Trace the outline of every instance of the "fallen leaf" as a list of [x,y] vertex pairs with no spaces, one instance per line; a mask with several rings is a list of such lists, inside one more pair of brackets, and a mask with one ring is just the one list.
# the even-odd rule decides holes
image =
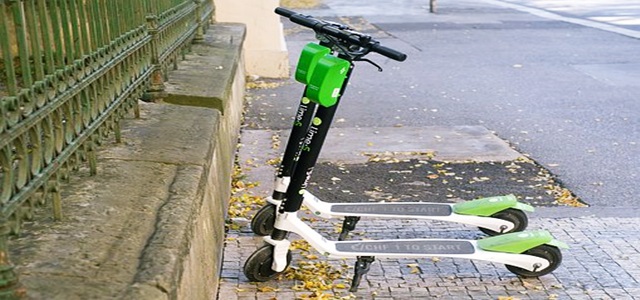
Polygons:
[[274,292],[279,291],[279,289],[272,287],[266,286],[264,287],[260,287],[256,289],[260,292]]

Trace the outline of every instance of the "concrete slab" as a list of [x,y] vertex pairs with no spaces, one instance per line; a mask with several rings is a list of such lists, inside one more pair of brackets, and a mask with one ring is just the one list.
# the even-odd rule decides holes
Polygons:
[[171,76],[165,84],[167,95],[164,99],[166,103],[212,108],[220,110],[222,114],[226,114],[225,108],[229,105],[224,102],[229,101],[235,74],[241,55],[240,50],[244,41],[245,31],[244,25],[232,23],[222,23],[212,27],[205,35],[203,40],[192,45],[192,52],[185,55],[184,60],[180,60],[180,68],[171,72]]
[[[371,154],[382,154],[390,152],[399,158],[426,157],[430,153],[435,154],[434,160],[443,161],[457,161],[494,162],[515,160],[522,155],[513,149],[505,142],[482,126],[428,126],[426,127],[390,127],[368,128],[332,128],[323,147],[319,161],[328,161],[346,163],[366,163]],[[288,132],[282,132],[282,139],[285,144],[288,138]]]
[[[426,158],[430,152],[435,154],[434,160],[439,161],[462,162],[501,162],[514,160],[523,155],[513,149],[505,142],[482,126],[431,126],[427,127],[344,128],[332,128],[321,152],[319,162],[328,162],[352,164],[366,163],[372,155],[380,155],[391,154],[398,159]],[[267,130],[243,130],[241,134],[241,146],[238,151],[239,163],[242,169],[246,171],[247,181],[262,183],[251,192],[257,195],[270,195],[272,188],[271,184],[277,167],[266,162],[281,157],[288,140],[289,131]]]

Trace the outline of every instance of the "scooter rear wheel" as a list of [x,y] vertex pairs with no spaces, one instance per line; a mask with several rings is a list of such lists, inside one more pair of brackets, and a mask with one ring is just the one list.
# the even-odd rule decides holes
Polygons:
[[506,265],[506,268],[511,272],[522,277],[537,277],[545,275],[554,271],[561,263],[562,259],[562,255],[560,249],[554,246],[544,244],[528,250],[521,254],[525,254],[530,255],[542,258],[548,260],[550,264],[547,268],[539,271],[531,271],[514,266]]
[[265,236],[270,235],[274,228],[276,213],[276,206],[268,203],[257,212],[253,218],[251,222],[251,229],[256,235]]
[[508,231],[504,232],[500,232],[494,231],[490,229],[479,227],[480,231],[490,236],[493,236],[508,233],[521,231],[525,230],[528,225],[528,218],[526,214],[522,211],[518,209],[508,208],[492,215],[489,217],[498,219],[505,220],[514,224],[514,228]]
[[[280,273],[273,270],[272,267],[274,250],[274,246],[267,244],[255,251],[246,261],[243,268],[243,272],[250,282],[264,282],[272,279]],[[285,270],[289,265],[292,259],[291,251],[287,251],[287,264]]]

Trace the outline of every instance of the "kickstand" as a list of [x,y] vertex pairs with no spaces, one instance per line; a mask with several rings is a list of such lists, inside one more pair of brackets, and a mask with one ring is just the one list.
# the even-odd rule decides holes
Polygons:
[[371,263],[375,261],[375,257],[371,256],[358,256],[354,269],[354,275],[352,281],[351,286],[349,290],[351,292],[357,292],[358,287],[360,283],[362,276],[366,274],[370,269]]
[[350,231],[356,230],[355,229],[357,223],[360,219],[360,217],[354,216],[348,216],[344,219],[341,231],[339,236],[338,241],[344,241],[347,237]]

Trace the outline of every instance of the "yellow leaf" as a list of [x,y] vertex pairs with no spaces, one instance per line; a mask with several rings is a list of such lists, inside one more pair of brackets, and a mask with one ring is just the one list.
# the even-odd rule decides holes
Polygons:
[[273,287],[266,286],[264,287],[260,287],[256,289],[260,292],[275,292],[280,290]]
[[273,159],[268,159],[266,163],[273,166],[279,165],[281,161],[281,158],[275,158]]
[[235,184],[236,187],[240,189],[244,188],[245,186],[244,182],[240,181],[237,181]]
[[551,286],[551,287],[557,289],[561,289],[565,287],[561,284],[554,284],[552,285]]
[[523,286],[528,289],[533,289],[540,290],[544,288],[541,286],[535,285],[526,281],[523,281]]

